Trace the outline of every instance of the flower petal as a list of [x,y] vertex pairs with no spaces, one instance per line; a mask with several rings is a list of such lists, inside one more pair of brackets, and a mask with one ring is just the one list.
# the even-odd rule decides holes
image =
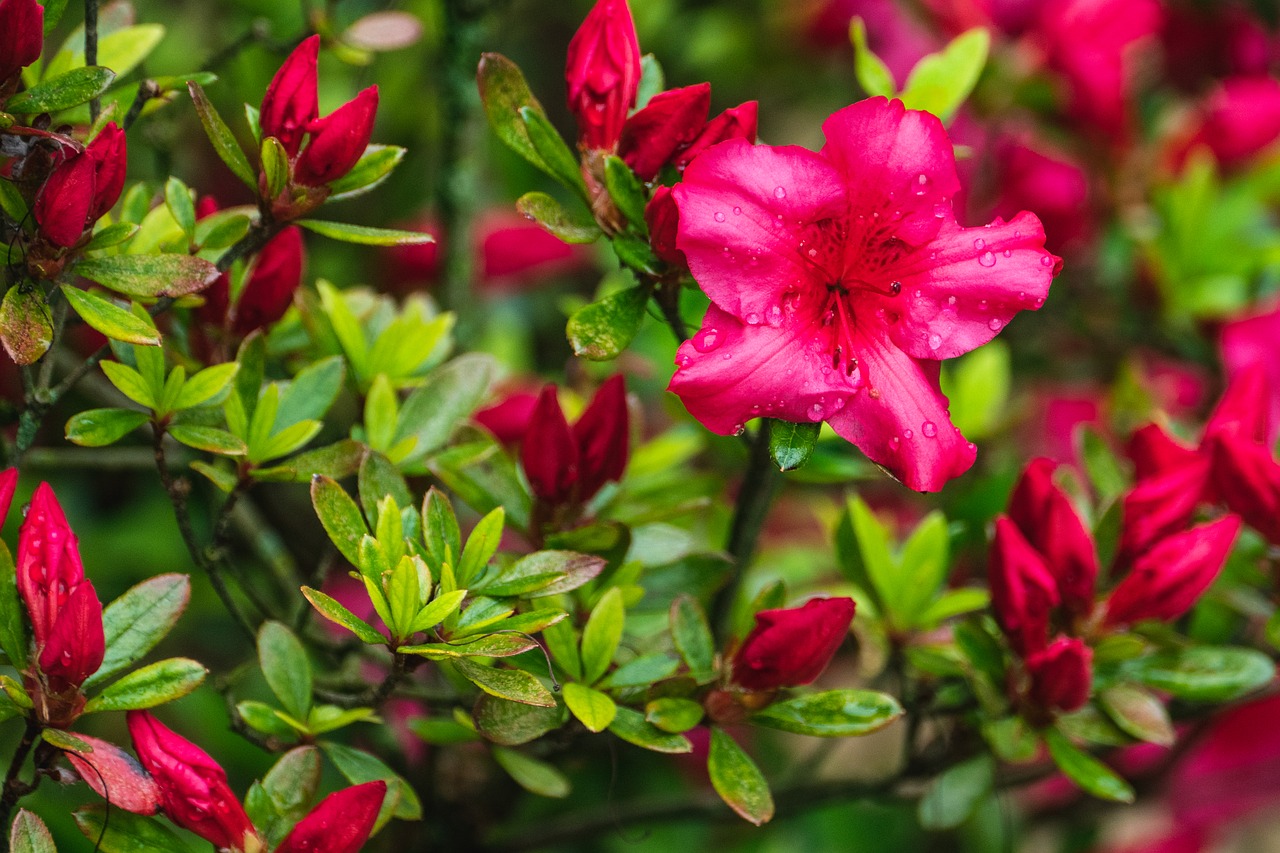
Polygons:
[[862,379],[857,369],[851,375],[832,367],[825,348],[817,353],[802,332],[803,326],[746,325],[714,304],[709,307],[700,332],[680,346],[676,359],[678,367],[667,389],[679,396],[691,415],[716,434],[729,435],[740,431],[748,420],[764,416],[797,422],[818,421],[831,412],[838,412],[856,395]]
[[965,472],[976,459],[976,447],[965,439],[950,421],[947,398],[941,393],[938,383],[938,363],[913,359],[890,342],[865,333],[858,329],[857,352],[865,375],[866,389],[849,400],[842,410],[827,419],[837,433],[853,443],[874,462],[886,469],[910,488],[920,491],[937,491],[950,479]]
[[743,140],[730,140],[705,151],[690,164],[681,183],[671,190],[680,212],[677,245],[687,257],[695,279],[716,305],[742,320],[756,323],[779,309],[784,293],[803,280],[822,286],[830,279],[827,273],[799,252],[800,243],[808,238],[809,224],[845,215],[845,197],[840,176],[821,155],[798,147],[754,146]]

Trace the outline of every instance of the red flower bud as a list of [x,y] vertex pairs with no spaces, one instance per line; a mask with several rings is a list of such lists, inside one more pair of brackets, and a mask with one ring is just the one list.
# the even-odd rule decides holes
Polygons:
[[102,130],[86,147],[85,152],[94,163],[94,186],[93,201],[89,211],[88,224],[92,224],[111,209],[119,198],[124,186],[127,161],[127,149],[125,133],[114,122],[110,122]]
[[90,675],[97,671],[104,658],[105,644],[101,605],[91,581],[83,580],[74,588],[57,614],[38,660],[38,665],[47,682],[51,693],[61,693],[79,688]]
[[0,471],[0,526],[3,526],[8,514],[16,488],[18,477],[18,469],[13,467]]
[[1028,699],[1039,708],[1060,712],[1070,712],[1083,706],[1090,696],[1092,651],[1078,638],[1060,637],[1043,649],[1028,656],[1025,663],[1029,678]]
[[291,158],[297,156],[307,126],[318,117],[318,97],[317,70],[320,35],[312,35],[299,44],[276,73],[267,88],[262,101],[259,119],[263,137],[274,137],[279,140]]
[[1280,544],[1280,468],[1267,446],[1238,439],[1219,438],[1211,442],[1213,453],[1212,477],[1217,492],[1231,511],[1240,515],[1245,522],[1265,536],[1272,544]]
[[574,425],[572,431],[578,450],[578,495],[581,500],[586,500],[598,492],[606,482],[620,480],[626,467],[629,456],[629,418],[624,377],[616,373],[600,386],[592,401]]
[[707,123],[694,141],[674,158],[673,163],[678,171],[682,172],[694,158],[703,151],[720,142],[735,139],[744,139],[752,143],[756,142],[758,105],[754,100],[725,111]]
[[654,192],[645,209],[645,219],[650,233],[650,243],[655,253],[661,260],[678,269],[688,269],[687,259],[683,252],[677,248],[676,243],[679,215],[678,207],[671,195],[671,187],[659,186]]
[[1210,460],[1198,456],[1189,463],[1160,475],[1141,481],[1123,497],[1121,537],[1116,557],[1116,565],[1123,566],[1128,565],[1162,539],[1184,529],[1191,520],[1206,488],[1210,481]]
[[1060,601],[1056,580],[1038,552],[1028,543],[1012,520],[1001,515],[995,521],[995,533],[989,558],[989,583],[994,614],[1014,651],[1024,658],[1047,645],[1050,612]]
[[1174,620],[1188,610],[1211,584],[1223,566],[1241,526],[1240,518],[1228,516],[1163,539],[1138,559],[1130,573],[1113,591],[1107,604],[1104,624],[1109,627],[1130,624],[1146,619]]
[[378,102],[378,88],[373,86],[360,92],[356,97],[325,117],[313,120],[306,127],[309,137],[308,144],[299,156],[295,168],[294,177],[298,183],[310,186],[319,186],[330,182],[348,173],[364,154],[371,138]]
[[86,153],[76,153],[61,163],[51,172],[35,198],[34,215],[42,233],[53,245],[69,247],[75,244],[83,234],[95,201],[95,175],[97,168],[94,159]]
[[705,126],[710,103],[710,83],[703,83],[663,92],[654,96],[646,106],[627,119],[623,128],[618,148],[619,155],[644,182],[652,181],[676,152],[690,145],[699,135]]
[[297,823],[276,849],[274,853],[357,853],[367,840],[373,828],[386,794],[386,782],[375,780],[338,791],[326,797],[310,813]]
[[237,301],[234,311],[233,332],[242,336],[275,323],[287,310],[301,281],[304,261],[304,243],[300,228],[289,225],[263,247]]
[[531,487],[536,497],[551,504],[562,504],[571,501],[578,476],[578,448],[558,401],[555,384],[547,384],[540,394],[521,445],[521,461]]
[[732,682],[748,690],[763,691],[812,683],[824,671],[847,635],[855,610],[854,600],[846,597],[810,599],[802,607],[759,611],[755,616],[756,624],[734,656],[732,664]]
[[209,841],[216,847],[237,851],[245,850],[247,839],[253,839],[256,849],[262,849],[258,835],[237,798],[231,790],[224,770],[206,753],[162,724],[147,711],[130,711],[127,715],[127,723],[139,761],[155,781],[159,789],[162,808],[171,821]]
[[1187,447],[1170,436],[1159,426],[1153,423],[1145,426],[1134,432],[1129,441],[1127,453],[1135,468],[1135,480],[1140,481],[1192,463],[1198,458],[1198,452],[1193,448]]
[[568,107],[577,119],[579,127],[579,147],[585,150],[614,150],[618,144],[628,112],[635,105],[641,73],[640,51],[633,21],[625,0],[598,0],[570,42],[567,52],[566,77],[568,88]]
[[497,403],[477,411],[473,417],[475,421],[490,431],[502,444],[514,444],[520,442],[528,429],[539,399],[539,395],[526,392],[517,392],[509,395]]
[[1010,498],[1009,515],[1029,543],[1040,553],[1056,582],[1062,605],[1074,614],[1084,616],[1092,609],[1098,566],[1094,542],[1067,496],[1051,479],[1057,464],[1041,457],[1028,465]]
[[0,87],[21,69],[40,59],[44,44],[43,25],[44,7],[35,0],[0,0]]
[[1209,439],[1219,435],[1230,433],[1255,442],[1272,445],[1276,438],[1276,425],[1271,422],[1271,400],[1272,392],[1265,369],[1262,364],[1250,364],[1231,378],[1223,394],[1205,426],[1204,438]]

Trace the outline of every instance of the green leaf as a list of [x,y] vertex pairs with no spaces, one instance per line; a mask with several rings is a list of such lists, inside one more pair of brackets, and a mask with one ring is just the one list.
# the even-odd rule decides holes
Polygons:
[[669,754],[685,754],[692,751],[692,744],[684,735],[665,732],[646,720],[642,713],[620,705],[613,722],[608,730],[621,739],[636,746],[652,751]]
[[727,805],[743,818],[758,826],[768,822],[774,814],[774,805],[767,781],[754,762],[729,735],[719,728],[712,728],[707,767],[713,787]]
[[1103,710],[1119,728],[1135,738],[1164,746],[1171,746],[1176,739],[1176,733],[1163,702],[1157,697],[1148,691],[1130,684],[1118,684],[1100,692],[1098,699]]
[[519,67],[506,57],[496,53],[483,53],[477,70],[477,81],[484,110],[491,126],[499,138],[513,150],[539,169],[547,170],[546,164],[530,139],[528,130],[520,111],[524,108],[532,108],[541,111],[541,106],[531,92]]
[[625,623],[625,609],[621,590],[615,587],[608,590],[599,600],[584,626],[581,644],[581,657],[583,666],[584,682],[593,684],[601,678],[608,669],[620,643]]
[[507,596],[518,596],[533,598],[559,594],[579,588],[599,575],[605,566],[605,559],[596,556],[567,551],[539,551],[521,558],[491,581],[485,583],[481,588],[488,595],[496,597]]
[[1186,700],[1205,702],[1226,702],[1268,684],[1275,676],[1275,665],[1265,654],[1251,649],[1232,647],[1198,646],[1178,651],[1160,653],[1130,662],[1122,670],[1128,676],[1148,686]]
[[648,240],[625,233],[612,235],[611,246],[622,265],[636,272],[642,277],[660,275],[663,265],[654,252]]
[[[520,634],[504,633],[495,633],[474,639],[459,642],[445,643],[429,643],[401,646],[396,650],[403,653],[416,654],[434,660],[468,657],[510,657],[537,647],[537,642]],[[453,596],[462,591],[460,590],[446,595]],[[441,621],[437,618],[432,624]]]
[[116,222],[100,228],[95,231],[90,241],[84,248],[85,253],[98,251],[118,245],[132,238],[139,230],[139,226],[129,222]]
[[388,178],[404,157],[407,150],[398,146],[374,144],[368,146],[358,162],[349,172],[328,184],[331,192],[328,201],[341,200],[358,196],[375,188]]
[[530,742],[560,727],[564,721],[560,707],[550,706],[538,707],[506,700],[487,694],[481,696],[476,703],[474,713],[475,725],[479,732],[490,741],[509,746]]
[[179,178],[170,176],[165,185],[165,204],[175,221],[187,236],[189,240],[194,238],[196,215],[191,190]]
[[467,594],[468,590],[464,589],[459,589],[439,595],[419,610],[412,622],[410,633],[429,630],[456,612]]
[[458,584],[465,587],[471,586],[473,581],[480,576],[497,551],[502,537],[505,515],[503,508],[498,507],[482,517],[472,530],[467,539],[461,555],[457,562],[456,575]]
[[711,679],[714,673],[715,642],[703,609],[696,599],[686,594],[680,594],[672,603],[670,610],[670,626],[675,645],[695,681],[703,683]]
[[179,410],[197,407],[212,401],[227,389],[239,369],[239,365],[233,362],[213,366],[200,370],[188,379],[173,404],[173,410]]
[[46,0],[42,4],[44,8],[44,12],[43,33],[46,38],[56,29],[57,25],[61,19],[67,4],[67,0]]
[[1000,340],[995,340],[959,358],[946,362],[941,375],[942,391],[949,399],[953,424],[972,440],[979,440],[991,436],[1002,424],[1011,383],[1011,358],[1008,345]]
[[29,209],[26,202],[21,193],[11,181],[0,181],[0,208],[13,222],[25,222],[29,213]]
[[266,468],[255,468],[251,473],[256,480],[271,481],[306,482],[317,476],[333,478],[342,478],[356,473],[368,450],[362,443],[349,439],[343,439],[333,444],[300,453],[291,457],[282,464]]
[[88,325],[110,338],[129,343],[152,346],[159,346],[161,338],[153,323],[142,319],[103,298],[69,285],[62,285],[62,291],[71,307]]
[[900,624],[900,600],[904,592],[903,579],[899,576],[890,549],[888,534],[879,520],[859,496],[855,495],[849,499],[847,506],[860,562],[885,613],[896,624]]
[[1096,490],[1101,502],[1112,502],[1128,489],[1128,478],[1120,461],[1096,428],[1085,424],[1080,430],[1082,457],[1090,481]]
[[72,417],[66,425],[65,435],[68,440],[77,445],[88,447],[106,446],[115,443],[138,427],[150,420],[149,414],[144,412],[115,408],[104,408],[84,411]]
[[700,703],[691,699],[676,697],[662,697],[648,702],[645,709],[645,718],[662,731],[679,734],[694,728],[703,720],[704,708]]
[[11,113],[29,115],[48,112],[53,113],[72,107],[87,103],[104,92],[116,78],[115,72],[108,68],[97,66],[90,66],[72,69],[55,77],[41,81],[28,89],[10,97],[5,104],[5,110]]
[[641,326],[649,297],[649,286],[641,284],[614,293],[598,301],[579,308],[569,319],[566,334],[575,354],[594,361],[603,361],[615,358],[631,343]]
[[364,518],[355,502],[339,484],[331,478],[319,476],[312,480],[311,493],[313,507],[330,538],[348,562],[354,565],[360,565],[360,542],[368,531]]
[[16,365],[29,365],[40,359],[51,346],[54,333],[45,296],[38,287],[20,284],[9,288],[0,304],[0,343]]
[[933,831],[943,831],[957,828],[972,816],[980,804],[993,792],[995,763],[989,755],[983,754],[949,768],[935,779],[919,803],[917,812],[921,827]]
[[323,617],[349,630],[363,642],[372,645],[386,644],[386,638],[370,625],[328,595],[318,590],[303,586],[300,591]]
[[492,749],[495,760],[520,786],[537,795],[554,798],[563,798],[569,795],[571,787],[567,778],[551,765],[514,750],[495,745]]
[[990,36],[986,28],[976,27],[954,38],[942,51],[925,56],[914,67],[900,96],[905,106],[933,113],[947,124],[972,91],[977,82],[986,63],[990,44]]
[[416,459],[431,454],[446,444],[457,425],[472,413],[488,393],[496,371],[493,359],[489,356],[477,353],[458,357],[432,371],[421,386],[413,391],[405,400],[400,409],[400,425],[396,435],[397,442],[412,436],[416,441],[409,458]]
[[289,180],[290,171],[289,166],[289,157],[280,141],[274,137],[268,136],[263,139],[260,146],[260,160],[265,178],[267,198],[275,199],[283,192]]
[[601,686],[611,688],[646,687],[674,675],[679,668],[681,662],[675,658],[663,653],[654,653],[636,658],[619,666],[601,682]]
[[641,232],[647,231],[645,216],[645,209],[647,201],[647,192],[643,183],[623,160],[615,155],[611,155],[605,158],[605,180],[606,188],[613,202],[631,225]]
[[1083,790],[1099,798],[1126,803],[1134,802],[1134,791],[1128,783],[1099,761],[1071,744],[1059,731],[1049,729],[1044,732],[1045,741],[1054,762],[1062,772]]
[[572,152],[540,107],[525,107],[519,108],[519,114],[525,125],[528,138],[536,151],[547,174],[584,199],[589,198],[581,172],[577,156]]
[[125,77],[147,58],[164,37],[166,27],[152,23],[126,26],[113,32],[107,32],[99,38],[97,62],[101,65],[113,69],[119,78]]
[[218,428],[181,424],[171,424],[166,431],[180,443],[196,449],[227,456],[244,456],[248,450],[244,442],[227,431]]
[[118,808],[110,808],[104,805],[84,806],[74,812],[73,816],[81,832],[103,853],[192,853],[192,848],[172,830],[155,818],[128,813]]
[[306,652],[301,643],[288,627],[278,621],[266,621],[259,629],[257,640],[259,662],[268,685],[287,711],[298,720],[305,720],[310,712],[312,693],[312,671]]
[[948,619],[985,609],[990,604],[990,595],[987,590],[975,588],[966,587],[946,591],[931,603],[917,618],[917,624],[923,628],[930,628]]
[[365,752],[343,745],[326,741],[319,744],[341,774],[352,784],[359,784],[380,779],[387,782],[388,792],[381,812],[375,825],[375,830],[386,822],[392,814],[400,820],[421,820],[422,808],[420,800],[412,788],[405,780],[377,758]]
[[276,809],[286,820],[295,821],[304,816],[318,789],[321,778],[321,765],[320,752],[315,746],[308,745],[297,747],[282,755],[262,779],[262,788],[271,799]]
[[223,119],[208,99],[198,82],[193,81],[188,83],[188,89],[203,127],[219,158],[226,164],[233,174],[249,187],[255,195],[259,192],[257,176],[244,152]]
[[[108,360],[101,362],[100,367],[111,383],[123,394],[131,400],[149,409],[158,408],[159,401],[156,396],[162,392],[162,388],[153,388],[151,379],[142,375],[139,371],[121,362]],[[163,371],[162,364],[158,370]]]
[[93,748],[89,743],[72,733],[67,731],[50,727],[41,730],[40,736],[43,741],[63,751],[84,754],[89,754],[93,752]]
[[84,688],[88,690],[132,666],[149,652],[170,632],[189,603],[191,587],[188,575],[170,573],[156,576],[136,584],[108,605],[103,611],[105,654],[100,668],[84,682]]
[[818,440],[821,426],[821,422],[805,423],[796,423],[769,418],[769,449],[772,460],[783,472],[798,469],[808,461]]
[[447,495],[432,485],[424,497],[422,512],[424,545],[431,560],[436,566],[447,562],[451,564],[457,562],[460,549],[460,532],[455,512]]
[[85,713],[126,710],[144,709],[179,699],[196,689],[205,680],[207,670],[199,662],[186,658],[172,658],[153,663],[131,672],[109,686],[100,694],[89,700],[85,707]]
[[9,835],[9,850],[13,853],[57,853],[57,849],[47,827],[39,817],[25,809],[20,808],[15,816]]
[[431,235],[422,232],[379,228],[354,224],[310,219],[302,219],[294,223],[318,234],[339,241],[364,245],[381,246],[410,245],[431,243],[435,240]]
[[854,17],[850,24],[850,39],[853,45],[855,54],[855,75],[859,84],[868,96],[883,96],[889,98],[895,97],[897,89],[892,73],[881,59],[867,47],[865,25],[861,17]]
[[531,674],[519,669],[499,669],[474,663],[466,659],[459,659],[453,663],[460,673],[483,691],[497,697],[525,704],[544,707],[552,707],[556,704],[553,695]]
[[915,626],[932,602],[945,581],[949,567],[949,532],[946,518],[940,511],[933,511],[922,519],[903,546],[900,559],[901,571],[900,592],[898,598],[899,613],[906,625]]
[[28,643],[26,623],[24,617],[25,607],[21,604],[16,582],[16,568],[12,554],[4,543],[0,541],[0,648],[13,666],[20,671],[26,670]]
[[436,745],[450,745],[478,741],[480,737],[474,729],[452,719],[419,717],[408,721],[409,730],[428,743]]
[[574,682],[564,684],[563,693],[565,703],[574,716],[578,718],[588,730],[598,733],[608,728],[616,717],[617,706],[609,696],[588,686]]
[[516,209],[528,219],[536,222],[546,230],[566,243],[575,244],[585,244],[593,242],[602,235],[602,231],[586,210],[579,205],[571,210],[567,209],[551,196],[541,192],[529,192],[516,201]]
[[799,696],[786,701],[773,703],[751,717],[753,723],[794,733],[825,737],[859,736],[874,732],[897,720],[904,712],[896,700],[887,694],[866,690],[833,690]]

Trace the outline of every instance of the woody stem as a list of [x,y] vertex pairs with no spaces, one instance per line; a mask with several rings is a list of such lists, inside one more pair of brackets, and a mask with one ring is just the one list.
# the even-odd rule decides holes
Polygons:
[[742,485],[737,496],[726,549],[735,562],[734,570],[729,580],[713,599],[711,616],[713,625],[724,626],[739,592],[746,571],[750,566],[757,546],[759,535],[781,481],[780,472],[770,456],[771,419],[763,418],[750,444],[748,464]]
[[[11,811],[22,796],[30,792],[35,787],[20,780],[19,774],[40,734],[42,726],[33,717],[27,719],[27,726],[11,760],[4,782],[3,792],[0,796],[0,827],[9,827]],[[3,849],[7,851],[9,833],[5,830],[2,834]]]
[[[85,66],[97,66],[98,56],[98,0],[85,0],[84,19],[84,44]],[[97,123],[101,109],[100,97],[95,96],[90,102],[90,112],[91,124]]]

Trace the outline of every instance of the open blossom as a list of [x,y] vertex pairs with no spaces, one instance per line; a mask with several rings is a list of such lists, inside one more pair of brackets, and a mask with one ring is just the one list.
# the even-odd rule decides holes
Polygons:
[[598,0],[569,43],[566,61],[569,109],[577,119],[579,128],[579,146],[585,150],[615,150],[630,109],[635,105],[641,74],[641,56],[633,20],[625,0]]
[[846,636],[854,614],[855,606],[852,598],[815,598],[796,608],[765,610],[757,613],[755,626],[745,639],[733,658],[732,683],[749,690],[762,691],[812,683],[824,671]]
[[679,209],[677,247],[684,253],[696,280],[712,301],[699,332],[679,348],[671,389],[705,427],[719,434],[738,433],[751,418],[766,416],[797,422],[824,421],[911,488],[932,492],[970,467],[977,451],[951,423],[938,383],[940,360],[963,354],[991,340],[1019,310],[1038,308],[1061,261],[1045,250],[1042,224],[1030,212],[977,229],[958,225],[950,201],[959,189],[951,143],[937,118],[878,97],[839,110],[823,126],[828,142],[821,152],[730,141],[701,153],[672,192]]

